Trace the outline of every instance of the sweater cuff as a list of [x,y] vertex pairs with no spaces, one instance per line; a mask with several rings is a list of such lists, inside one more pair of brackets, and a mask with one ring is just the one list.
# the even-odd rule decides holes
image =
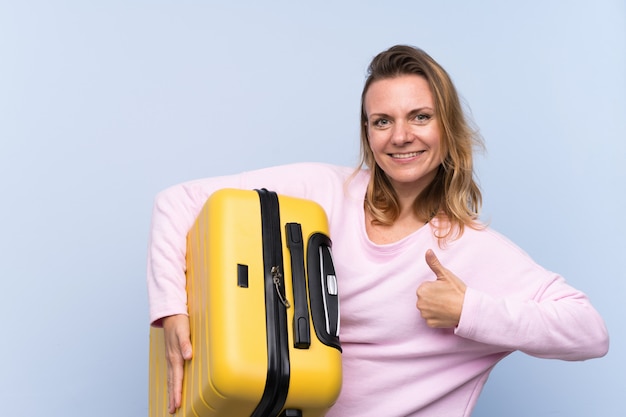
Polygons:
[[460,319],[458,324],[454,331],[457,336],[471,339],[475,332],[475,323],[476,317],[480,317],[478,313],[482,302],[482,295],[480,292],[469,287],[466,287],[466,290]]

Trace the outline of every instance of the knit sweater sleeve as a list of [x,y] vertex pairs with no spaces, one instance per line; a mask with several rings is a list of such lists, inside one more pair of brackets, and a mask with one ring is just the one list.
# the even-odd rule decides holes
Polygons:
[[605,355],[608,349],[608,334],[603,321],[585,295],[566,285],[560,277],[555,277],[554,282],[539,299],[523,301],[510,298],[497,298],[471,288],[467,289],[460,323],[455,334],[484,343],[500,346],[507,350],[519,350],[536,357],[570,360],[584,360]]
[[454,332],[458,335],[482,343],[499,346],[508,351],[519,350],[536,357],[569,360],[584,360],[605,355],[608,350],[608,333],[603,320],[584,293],[572,287],[559,275],[548,271],[536,264],[526,255],[506,246],[511,246],[508,242],[499,246],[506,248],[497,255],[501,261],[497,269],[497,279],[494,279],[494,269],[482,270],[492,285],[481,285],[481,278],[475,279],[476,285],[469,284],[466,293],[460,323]]
[[213,192],[221,188],[242,188],[243,175],[219,177],[193,181],[177,185],[164,190],[157,194],[154,201],[148,246],[147,263],[147,285],[149,301],[149,312],[150,322],[155,326],[160,326],[162,318],[177,314],[187,314],[187,302],[185,268],[186,244],[186,236],[207,199]]
[[164,317],[176,314],[187,314],[187,303],[185,270],[186,236],[209,196],[219,189],[228,188],[251,189],[264,187],[282,194],[311,199],[322,205],[330,215],[334,200],[340,191],[348,169],[330,165],[311,163],[300,163],[257,170],[234,175],[201,179],[172,186],[157,194],[154,201],[148,246],[147,267],[147,283],[150,314],[150,322],[155,326],[161,326],[160,320]]

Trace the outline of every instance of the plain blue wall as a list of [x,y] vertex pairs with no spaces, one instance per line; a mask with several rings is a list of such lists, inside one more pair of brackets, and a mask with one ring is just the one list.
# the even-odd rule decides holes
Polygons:
[[0,396],[2,416],[146,416],[148,331],[145,260],[152,200],[157,191],[180,181],[289,162],[310,160],[353,165],[357,158],[359,97],[367,63],[375,53],[397,42],[422,46],[448,69],[486,139],[488,152],[477,161],[485,196],[484,217],[548,268],[562,273],[572,284],[588,293],[608,324],[613,344],[606,358],[580,363],[541,360],[514,353],[494,370],[474,416],[541,417],[624,416],[626,361],[625,303],[626,79],[626,6],[622,0],[577,1],[454,1],[234,2],[142,0],[78,1],[0,1],[0,314],[2,326]]

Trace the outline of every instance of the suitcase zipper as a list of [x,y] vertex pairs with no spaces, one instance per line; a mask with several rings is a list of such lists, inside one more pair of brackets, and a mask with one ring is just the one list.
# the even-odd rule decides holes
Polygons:
[[289,387],[290,369],[286,309],[289,305],[284,294],[284,284],[282,272],[283,266],[281,233],[278,198],[276,193],[264,189],[256,190],[259,196],[261,213],[263,246],[264,276],[266,307],[267,350],[268,364],[267,379],[263,394],[251,417],[271,417],[278,416],[285,403]]
[[289,302],[282,294],[281,289],[281,285],[282,275],[278,266],[272,266],[271,270],[272,280],[274,284],[278,297],[281,302],[286,308],[290,308],[291,306]]

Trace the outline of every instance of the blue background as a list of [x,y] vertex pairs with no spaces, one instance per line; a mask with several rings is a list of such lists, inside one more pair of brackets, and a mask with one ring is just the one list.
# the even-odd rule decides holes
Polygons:
[[216,2],[194,0],[0,1],[0,313],[2,329],[0,395],[3,416],[147,416],[148,330],[145,260],[152,201],[157,191],[181,181],[297,161],[320,161],[353,166],[358,158],[359,98],[367,64],[377,52],[399,42],[423,47],[449,71],[487,142],[487,152],[476,161],[485,199],[483,218],[530,253],[541,264],[564,275],[570,283],[586,292],[608,323],[612,346],[606,358],[581,363],[541,360],[515,353],[495,367],[474,416],[543,417],[624,416],[626,361],[625,303],[626,79],[626,5],[623,0],[573,1],[330,1]]

